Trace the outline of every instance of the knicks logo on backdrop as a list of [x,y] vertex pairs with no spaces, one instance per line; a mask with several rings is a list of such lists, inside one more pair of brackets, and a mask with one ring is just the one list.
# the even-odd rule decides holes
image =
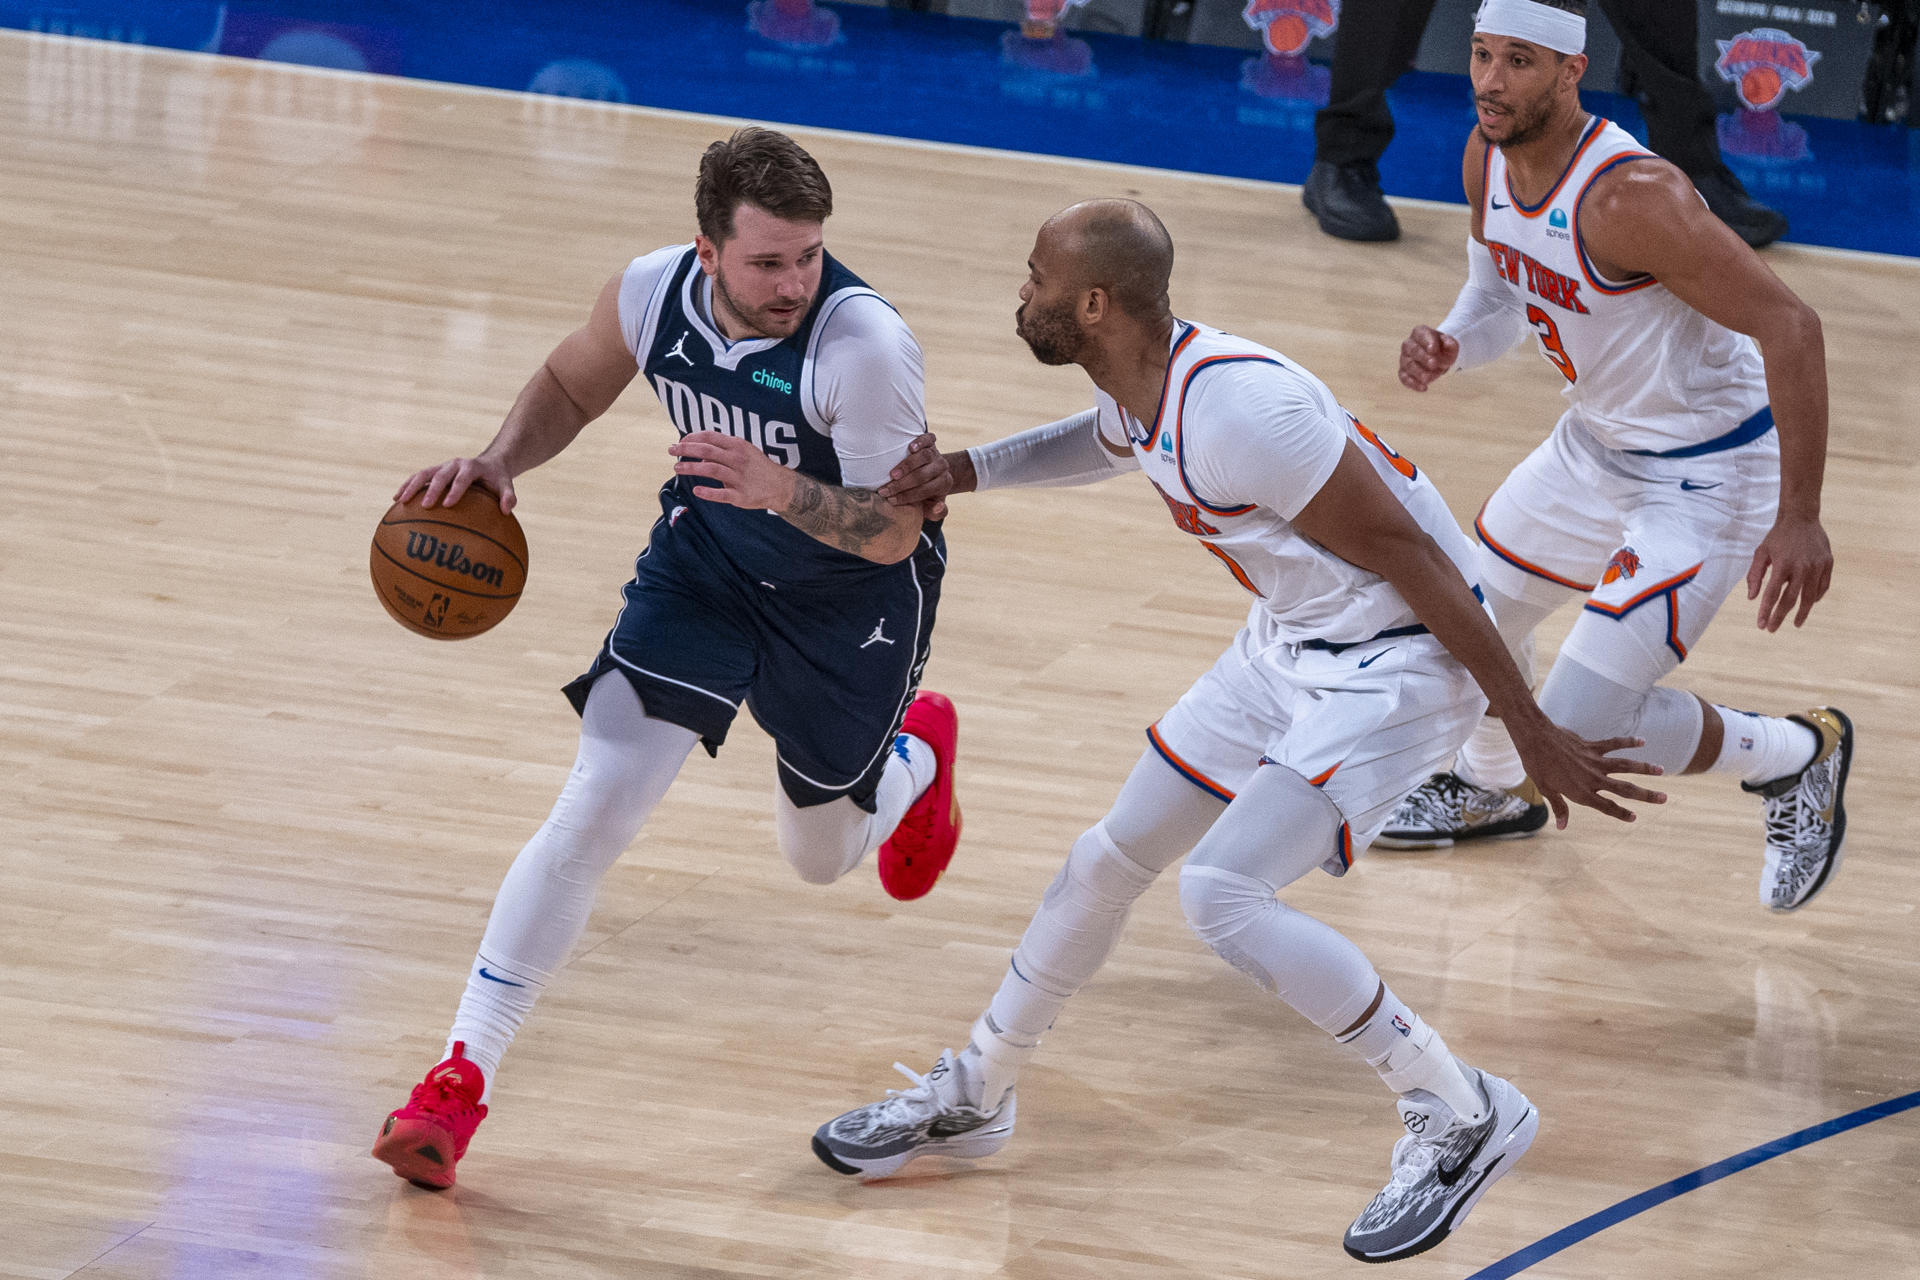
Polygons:
[[1269,53],[1285,56],[1300,54],[1312,40],[1330,35],[1338,25],[1341,0],[1248,0],[1242,15],[1248,26],[1261,32],[1264,46]]
[[1624,578],[1629,580],[1635,577],[1641,565],[1641,561],[1636,552],[1630,547],[1624,547],[1613,553],[1602,578],[1602,585],[1610,584]]
[[1731,40],[1716,40],[1721,53],[1714,67],[1722,79],[1733,84],[1740,100],[1747,108],[1758,111],[1775,109],[1789,89],[1799,91],[1813,80],[1812,65],[1823,56],[1798,39],[1779,29],[1765,28],[1740,33]]

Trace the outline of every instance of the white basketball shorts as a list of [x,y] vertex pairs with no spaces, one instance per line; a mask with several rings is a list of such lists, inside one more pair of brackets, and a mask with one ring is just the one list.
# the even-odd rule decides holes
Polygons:
[[1775,521],[1780,457],[1773,433],[1734,448],[1690,458],[1646,456],[1605,448],[1567,414],[1543,443],[1516,467],[1487,502],[1477,522],[1480,580],[1504,595],[1548,606],[1584,594],[1584,609],[1560,653],[1627,688],[1649,689],[1681,663],[1736,585],[1744,581],[1754,551]]
[[1334,853],[1346,864],[1378,834],[1401,799],[1434,772],[1447,768],[1485,710],[1486,701],[1472,677],[1431,634],[1373,640],[1331,652],[1273,640],[1271,615],[1255,604],[1247,624],[1214,664],[1147,733],[1154,747],[1169,764],[1203,789],[1229,802],[1263,764],[1291,769],[1324,791],[1345,820]]

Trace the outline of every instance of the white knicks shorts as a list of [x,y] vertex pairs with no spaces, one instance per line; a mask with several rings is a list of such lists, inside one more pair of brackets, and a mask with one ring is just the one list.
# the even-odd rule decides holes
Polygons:
[[1225,653],[1147,733],[1154,748],[1174,768],[1204,790],[1230,802],[1263,763],[1291,769],[1324,791],[1345,819],[1334,854],[1347,864],[1372,841],[1403,797],[1432,774],[1448,767],[1484,712],[1487,702],[1473,679],[1433,636],[1427,634],[1370,641],[1334,652],[1271,640],[1271,617],[1259,605]]
[[1563,416],[1548,439],[1516,467],[1487,502],[1474,526],[1482,547],[1477,566],[1482,583],[1507,596],[1552,606],[1578,592],[1588,599],[1561,653],[1618,684],[1648,690],[1684,660],[1730,592],[1745,579],[1754,551],[1774,523],[1779,483],[1778,441],[1772,432],[1741,446],[1692,458],[1643,456],[1605,448],[1569,416]]

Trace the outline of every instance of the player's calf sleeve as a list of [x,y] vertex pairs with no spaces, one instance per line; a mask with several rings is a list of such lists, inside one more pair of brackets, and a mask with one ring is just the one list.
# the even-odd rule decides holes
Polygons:
[[1563,655],[1555,664],[1541,692],[1540,706],[1553,722],[1591,741],[1624,736],[1644,739],[1644,747],[1622,751],[1621,756],[1657,764],[1666,774],[1677,775],[1686,768],[1699,744],[1703,724],[1700,701],[1691,693],[1661,685],[1642,691],[1610,680]]
[[874,812],[869,813],[847,798],[802,808],[796,805],[776,781],[774,810],[777,843],[786,859],[806,883],[825,885],[847,874],[891,835],[907,811],[932,782],[938,765],[931,747],[910,735],[900,735],[901,746],[889,754],[874,795]]
[[662,797],[697,738],[691,730],[646,716],[637,694],[623,677],[598,680],[585,705],[578,758],[547,820],[517,856],[502,882],[448,1041],[466,1041],[468,1055],[486,1074],[489,1090],[500,1059],[546,983],[562,967],[585,926],[602,879]]
[[1095,824],[1075,841],[1066,863],[1048,890],[1014,953],[1009,969],[984,1018],[993,1033],[1010,1045],[1023,1048],[1035,1047],[1068,999],[1097,972],[1117,942],[1134,901],[1153,883],[1156,873],[1130,860],[1109,837],[1104,822]]

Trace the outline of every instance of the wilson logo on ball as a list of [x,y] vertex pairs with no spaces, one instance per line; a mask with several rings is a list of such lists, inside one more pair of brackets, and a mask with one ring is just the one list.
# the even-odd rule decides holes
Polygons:
[[390,616],[415,633],[446,641],[476,635],[496,625],[513,607],[526,583],[527,548],[524,534],[512,514],[500,511],[498,496],[476,484],[453,507],[395,503],[377,525],[370,552],[371,577],[379,600]]
[[461,544],[444,542],[433,534],[409,531],[407,535],[406,552],[408,557],[433,564],[456,574],[468,576],[488,585],[497,587],[503,585],[504,575],[501,568],[471,559]]

